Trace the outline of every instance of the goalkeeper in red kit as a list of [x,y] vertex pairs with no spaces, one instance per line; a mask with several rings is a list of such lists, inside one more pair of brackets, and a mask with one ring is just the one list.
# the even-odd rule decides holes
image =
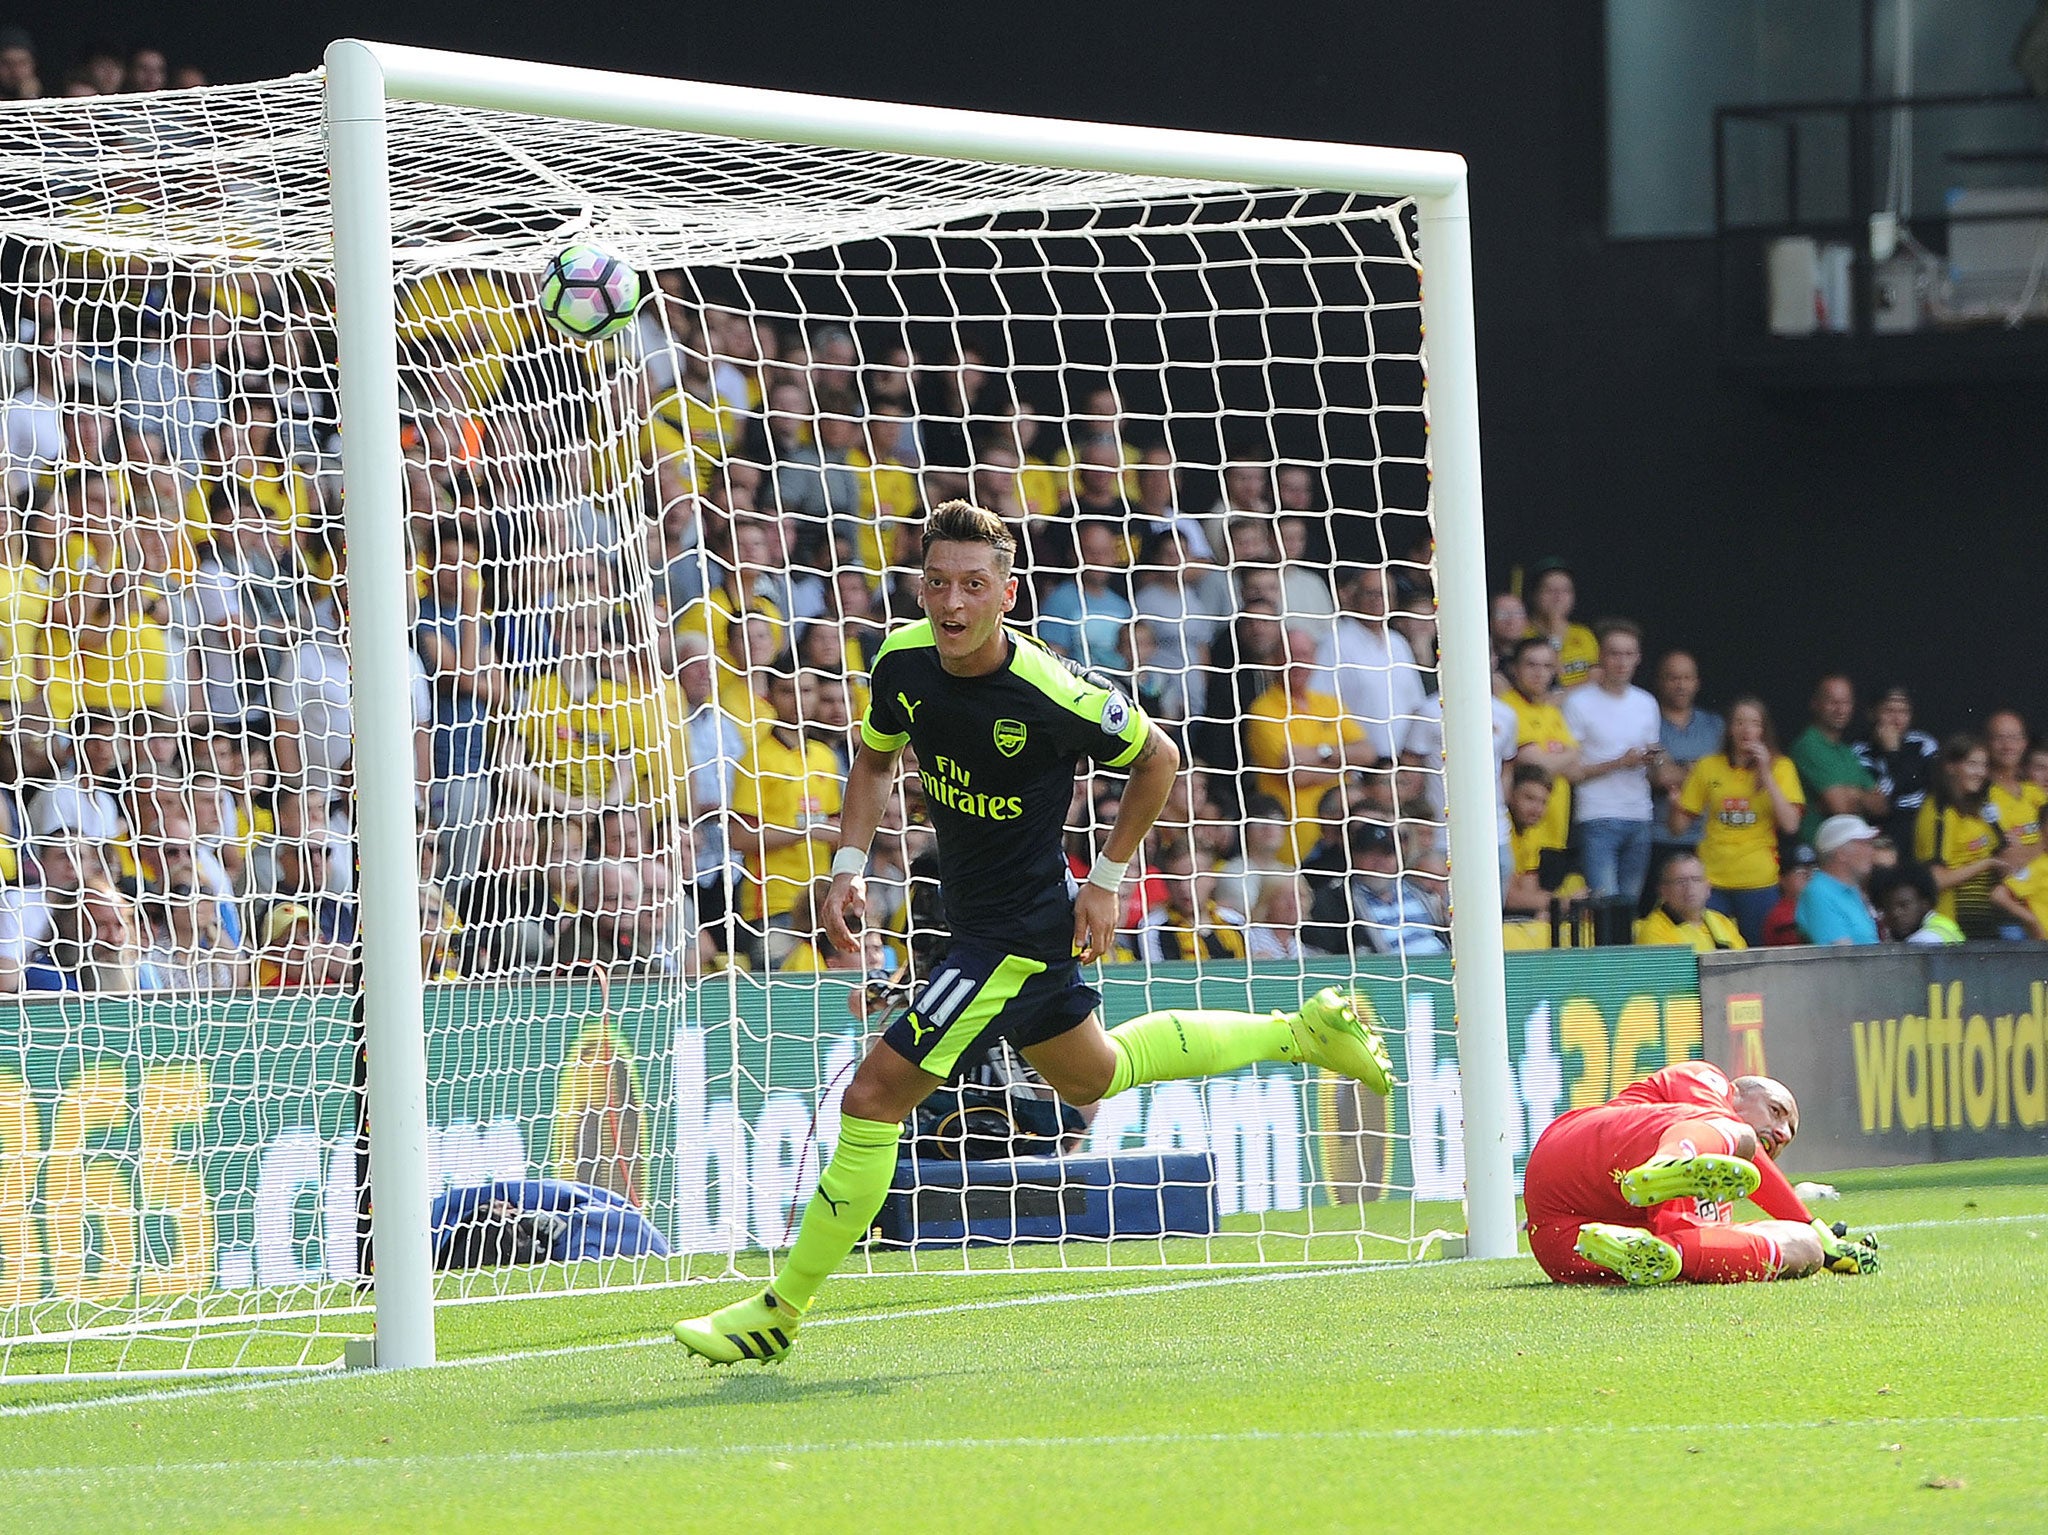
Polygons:
[[[1530,1154],[1523,1179],[1531,1252],[1550,1279],[1562,1283],[1719,1283],[1806,1277],[1824,1268],[1844,1274],[1871,1273],[1879,1267],[1874,1238],[1854,1239],[1814,1218],[1774,1162],[1775,1154],[1797,1134],[1798,1106],[1785,1085],[1765,1076],[1730,1079],[1711,1064],[1690,1062],[1664,1068],[1603,1104],[1567,1112],[1544,1130]],[[1750,1197],[1772,1219],[1740,1224],[1731,1221],[1733,1200]]]

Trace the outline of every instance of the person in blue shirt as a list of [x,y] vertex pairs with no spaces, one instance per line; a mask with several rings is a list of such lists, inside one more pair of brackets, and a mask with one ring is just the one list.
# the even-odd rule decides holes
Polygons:
[[1038,637],[1083,668],[1107,668],[1113,671],[1128,671],[1131,660],[1122,651],[1134,610],[1123,589],[1123,559],[1114,524],[1092,519],[1078,524],[1080,571],[1051,588],[1041,605],[1037,627]]
[[1815,945],[1875,944],[1879,941],[1876,920],[1864,892],[1875,860],[1871,843],[1879,833],[1858,815],[1841,814],[1828,817],[1817,828],[1813,844],[1820,864],[1797,903],[1798,926]]
[[1327,953],[1386,954],[1409,958],[1448,953],[1448,916],[1440,900],[1417,875],[1402,871],[1399,844],[1392,829],[1375,821],[1353,821],[1347,838],[1354,872],[1347,880],[1333,883],[1316,896],[1303,935],[1304,942]]

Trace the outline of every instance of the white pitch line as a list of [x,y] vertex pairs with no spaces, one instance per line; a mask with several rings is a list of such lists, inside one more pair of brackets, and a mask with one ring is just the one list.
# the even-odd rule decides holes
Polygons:
[[[1880,1234],[1906,1230],[1939,1229],[1968,1226],[2030,1222],[2048,1222],[2048,1214],[2035,1213],[1952,1218],[1887,1223],[1871,1227]],[[1851,1222],[1852,1227],[1858,1223]]]
[[[1423,1267],[1419,1262],[1375,1264],[1369,1270],[1345,1266],[1222,1276],[1142,1285],[1115,1285],[917,1308],[821,1317],[807,1324],[811,1328],[866,1324],[997,1309],[1070,1303],[1258,1283],[1276,1283],[1309,1278],[1356,1277],[1389,1269]],[[163,1389],[67,1401],[0,1406],[0,1419],[51,1416],[107,1408],[148,1405],[294,1386],[311,1386],[342,1380],[366,1378],[360,1373],[328,1373],[300,1378],[238,1381],[213,1385]],[[612,1340],[596,1343],[510,1351],[437,1361],[430,1369],[439,1372],[668,1345],[672,1339],[662,1336]]]
[[1516,1439],[1615,1436],[1707,1437],[1732,1433],[1804,1433],[1836,1430],[1893,1432],[1934,1427],[1980,1428],[2048,1425],[2048,1414],[1971,1415],[1686,1424],[1627,1423],[1542,1425],[1371,1427],[1301,1430],[1234,1430],[1083,1435],[923,1437],[919,1438],[600,1447],[531,1451],[475,1451],[420,1455],[307,1457],[247,1461],[151,1462],[0,1468],[0,1482],[138,1476],[215,1475],[238,1472],[295,1473],[368,1470],[379,1472],[496,1466],[601,1464],[736,1457],[1009,1450],[1028,1451],[1253,1444]]
[[[914,1308],[822,1317],[806,1324],[811,1328],[891,1322],[990,1310],[1062,1304],[1312,1278],[1345,1278],[1434,1266],[1435,1260],[1410,1260],[1358,1266],[1344,1265],[1223,1275],[1139,1285],[1115,1285]],[[121,1407],[142,1406],[366,1378],[358,1372],[330,1372],[307,1377],[236,1381],[212,1385],[172,1388],[55,1402],[0,1406],[0,1420],[61,1415]],[[502,1352],[437,1361],[430,1369],[439,1372],[661,1346],[671,1342],[667,1337],[639,1337],[586,1344]],[[1874,1229],[1881,1233],[2035,1221],[2048,1223],[2048,1213],[1952,1218],[1876,1225]],[[53,1385],[64,1377],[52,1376]]]

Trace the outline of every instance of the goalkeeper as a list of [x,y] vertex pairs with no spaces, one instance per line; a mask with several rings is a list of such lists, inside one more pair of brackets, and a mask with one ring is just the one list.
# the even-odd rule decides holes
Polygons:
[[[1145,1083],[1227,1072],[1263,1061],[1310,1064],[1355,1078],[1380,1095],[1390,1090],[1386,1049],[1341,991],[1326,987],[1289,1015],[1190,1010],[1146,1014],[1105,1033],[1081,967],[1111,953],[1122,879],[1164,804],[1180,764],[1172,741],[1114,687],[1092,674],[1078,675],[1039,642],[1002,622],[1017,597],[1013,539],[995,514],[957,500],[933,510],[923,531],[922,621],[895,630],[876,653],[860,751],[848,775],[832,883],[821,914],[833,943],[850,948],[863,911],[866,855],[909,745],[937,834],[942,899],[953,942],[908,1012],[872,1046],[845,1092],[837,1146],[804,1212],[795,1242],[768,1291],[675,1326],[676,1339],[715,1364],[782,1356],[822,1284],[870,1229],[895,1176],[902,1120],[952,1075],[976,1043],[1007,1039],[1067,1102],[1081,1106]],[[1084,757],[1131,774],[1113,828],[1087,880],[1076,886],[1061,843],[1078,764]]]
[[[1551,1279],[1561,1283],[1734,1282],[1805,1277],[1824,1268],[1849,1274],[1875,1272],[1878,1262],[1874,1238],[1853,1239],[1813,1218],[1775,1163],[1775,1154],[1797,1134],[1798,1107],[1790,1091],[1774,1079],[1750,1075],[1731,1081],[1712,1064],[1689,1062],[1664,1068],[1600,1105],[1569,1111],[1546,1128],[1530,1153],[1523,1181],[1532,1254]],[[1747,1196],[1772,1219],[1739,1225],[1731,1222],[1732,1201]]]

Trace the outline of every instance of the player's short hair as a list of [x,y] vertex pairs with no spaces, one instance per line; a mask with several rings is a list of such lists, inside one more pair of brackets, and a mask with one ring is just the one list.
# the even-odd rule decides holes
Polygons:
[[790,649],[782,648],[765,665],[765,670],[771,681],[780,681],[795,682],[798,674],[798,665],[796,657]]
[[925,523],[921,543],[922,553],[928,556],[933,545],[942,542],[978,543],[989,546],[995,553],[999,575],[1007,577],[1011,570],[1017,543],[1001,519],[994,513],[963,500],[955,499],[941,503],[932,510]]
[[1527,785],[1535,785],[1547,788],[1551,787],[1554,781],[1554,775],[1538,763],[1516,763],[1511,775],[1511,788],[1520,788]]
[[1596,640],[1603,643],[1612,635],[1626,635],[1635,639],[1640,643],[1643,637],[1641,626],[1631,619],[1621,617],[1613,617],[1602,620],[1595,627]]
[[1731,1086],[1739,1091],[1758,1093],[1769,1099],[1782,1102],[1789,1112],[1789,1130],[1795,1137],[1798,1129],[1799,1113],[1796,1097],[1787,1086],[1777,1079],[1765,1076],[1751,1074],[1732,1078]]

